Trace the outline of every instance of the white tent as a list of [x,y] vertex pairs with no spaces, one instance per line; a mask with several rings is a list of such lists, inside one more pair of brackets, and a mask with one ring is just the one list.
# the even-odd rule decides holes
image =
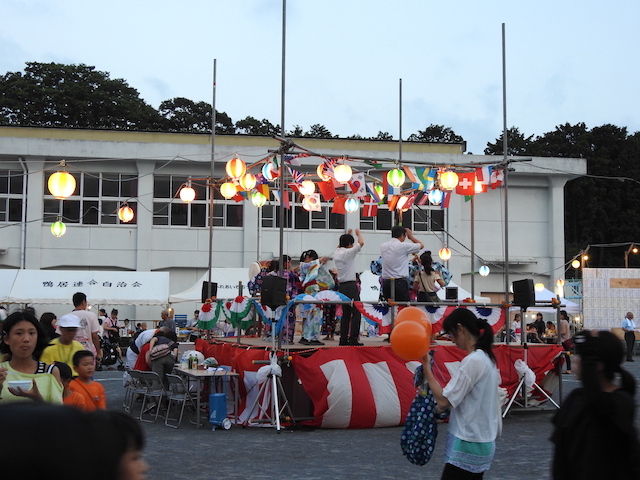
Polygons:
[[10,278],[10,272],[15,272],[15,278],[4,300],[6,303],[29,304],[71,304],[73,294],[80,291],[86,294],[91,304],[126,305],[166,305],[169,295],[169,272],[98,271],[40,270],[0,270],[0,280],[5,289],[5,280]]
[[[239,282],[243,282],[243,296],[250,295],[246,287],[249,280],[249,268],[214,268],[211,269],[211,281],[218,284],[217,291],[217,298],[222,299],[228,299],[235,298],[238,294],[238,286]],[[169,296],[169,303],[194,302],[201,302],[202,285],[204,281],[208,281],[209,276],[207,272],[192,287],[185,291]]]
[[[562,297],[560,297],[560,303],[566,306],[561,308],[561,310],[566,310],[568,314],[576,315],[580,313],[580,305]],[[536,302],[551,302],[551,298],[556,298],[556,294],[545,288],[541,291],[535,291],[535,298]],[[526,310],[529,312],[554,313],[556,309],[550,306],[537,306],[533,305]],[[519,310],[521,307],[511,307],[511,310]]]
[[7,303],[9,296],[17,275],[18,270],[10,269],[0,269],[0,303]]
[[[379,281],[380,277],[367,270],[360,274],[361,286],[361,290],[360,297],[362,301],[378,302],[380,290],[380,285]],[[470,293],[458,286],[455,282],[451,281],[448,286],[451,287],[458,287],[458,300],[462,300],[471,297]],[[478,303],[491,303],[491,298],[475,295],[474,298]],[[441,300],[446,301],[446,293],[445,289],[441,289],[437,294]]]

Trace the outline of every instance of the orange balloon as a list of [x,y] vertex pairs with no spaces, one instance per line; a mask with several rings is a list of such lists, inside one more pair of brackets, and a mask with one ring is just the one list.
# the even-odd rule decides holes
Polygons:
[[401,323],[396,325],[392,331],[390,341],[392,350],[401,358],[405,360],[419,360],[428,352],[430,345],[430,339],[423,325],[415,321],[406,320]]
[[395,319],[395,326],[406,321],[413,321],[418,323],[422,325],[425,329],[428,337],[430,337],[432,331],[432,327],[431,322],[426,312],[422,309],[417,307],[410,306],[404,308],[399,311]]

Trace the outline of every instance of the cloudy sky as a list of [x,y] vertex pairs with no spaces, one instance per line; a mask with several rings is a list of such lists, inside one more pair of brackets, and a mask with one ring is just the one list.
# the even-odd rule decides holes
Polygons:
[[[640,95],[638,85],[638,61],[640,2],[629,0],[594,1],[590,0],[484,1],[380,0],[287,0],[286,99],[285,128],[322,124],[334,134],[374,136],[381,130],[399,138],[399,78],[403,85],[403,138],[434,123],[448,126],[468,141],[468,151],[481,154],[487,142],[496,140],[502,129],[502,23],[506,23],[508,124],[528,135],[541,135],[561,124],[584,122],[590,128],[608,123],[627,127],[630,133],[640,130]],[[163,100],[179,96],[211,103],[213,59],[217,59],[217,107],[236,121],[249,115],[280,124],[282,0],[126,0],[95,1],[61,0],[1,0],[0,5],[0,73],[23,70],[26,61],[84,63],[128,81],[156,109]]]

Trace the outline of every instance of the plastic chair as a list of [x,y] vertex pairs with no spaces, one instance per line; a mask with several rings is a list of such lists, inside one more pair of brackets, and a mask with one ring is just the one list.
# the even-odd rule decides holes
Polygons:
[[125,397],[123,404],[124,408],[126,412],[132,414],[133,408],[134,410],[135,401],[138,395],[143,395],[147,392],[147,388],[143,385],[142,378],[142,371],[132,370],[127,373],[130,375],[131,381],[126,388]]
[[[158,417],[163,399],[167,396],[161,380],[158,374],[154,372],[140,372],[141,376],[142,384],[146,389],[143,395],[143,400],[139,419],[144,422],[155,423]],[[151,413],[154,419],[145,419],[144,415],[147,411],[151,412],[155,407],[155,414]],[[155,406],[151,403],[155,400]]]
[[[197,408],[195,401],[195,394],[189,391],[187,384],[181,376],[172,374],[166,376],[169,383],[169,389],[167,393],[168,403],[165,418],[165,425],[174,428],[179,428],[182,420],[186,404],[189,403],[194,410]],[[181,404],[180,413],[179,418],[170,418],[171,405],[175,403]],[[177,421],[177,424],[171,424],[170,421]],[[197,422],[190,420],[192,424],[196,425]]]

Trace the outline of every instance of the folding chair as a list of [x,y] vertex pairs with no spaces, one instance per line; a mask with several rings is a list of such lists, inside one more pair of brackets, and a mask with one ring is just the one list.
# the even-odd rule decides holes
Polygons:
[[[145,393],[143,395],[143,400],[139,419],[144,422],[155,423],[158,417],[163,399],[167,396],[161,380],[158,374],[154,372],[141,372],[142,384],[146,389]],[[144,415],[148,410],[153,417],[153,420],[144,418]],[[155,406],[151,402],[156,401]],[[155,408],[155,414],[151,412]]]
[[125,397],[123,405],[126,412],[132,414],[137,396],[139,395],[143,395],[147,392],[147,388],[143,385],[141,371],[132,370],[127,373],[130,375],[131,381],[126,388]]
[[[188,402],[194,411],[197,407],[195,401],[195,394],[189,391],[187,384],[181,376],[172,374],[168,374],[167,379],[169,383],[169,389],[167,393],[168,403],[165,418],[165,425],[174,428],[178,428],[180,427],[186,405]],[[171,407],[175,403],[181,405],[179,418],[171,418],[170,415]],[[177,424],[171,424],[170,421],[177,421]],[[196,425],[197,422],[190,420],[192,424]]]

